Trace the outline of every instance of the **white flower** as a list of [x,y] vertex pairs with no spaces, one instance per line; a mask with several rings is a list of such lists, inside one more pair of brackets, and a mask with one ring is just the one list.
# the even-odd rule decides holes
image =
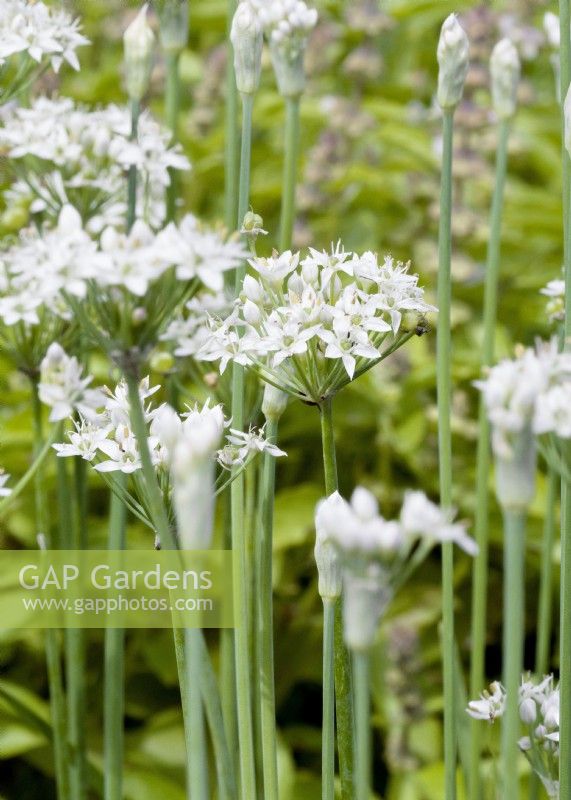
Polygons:
[[53,69],[57,72],[62,62],[66,60],[74,69],[79,70],[79,63],[75,52],[78,47],[87,44],[88,40],[81,34],[79,22],[71,18],[68,13],[61,9],[50,8],[42,2],[30,2],[30,0],[2,0],[0,11],[0,66],[13,55],[24,53],[39,64],[45,59],[49,61]]
[[93,416],[96,410],[103,405],[105,399],[103,393],[99,390],[87,388],[93,380],[91,376],[82,377],[83,371],[76,357],[68,356],[59,344],[53,343],[49,348],[41,364],[40,371],[39,394],[40,400],[45,404],[51,407],[50,421],[61,421],[71,416],[76,410],[85,417]]
[[58,457],[72,457],[77,456],[89,462],[93,461],[96,457],[99,451],[99,446],[108,436],[112,429],[112,425],[102,425],[97,422],[92,422],[82,419],[79,421],[74,421],[75,430],[68,432],[69,443],[57,443],[53,445]]
[[466,712],[474,719],[494,722],[496,718],[501,717],[505,710],[506,696],[505,691],[499,682],[495,682],[490,685],[490,692],[484,691],[478,700],[470,701]]
[[261,277],[265,281],[271,286],[278,286],[282,284],[283,280],[293,272],[297,268],[299,261],[299,254],[293,254],[288,250],[279,255],[275,250],[271,257],[267,258],[257,258],[249,260],[249,263]]
[[543,22],[544,30],[549,44],[553,49],[558,49],[560,45],[560,23],[558,15],[557,15],[552,12],[546,12],[544,15]]
[[452,523],[455,513],[453,509],[446,511],[430,501],[422,491],[408,491],[405,496],[400,518],[401,525],[407,536],[420,536],[436,542],[453,542],[470,555],[475,556],[478,552],[478,545],[467,535],[464,523]]
[[275,445],[264,438],[264,428],[257,431],[251,428],[248,432],[236,430],[231,428],[227,440],[227,445],[218,452],[218,462],[226,469],[231,469],[236,466],[243,466],[252,457],[263,452],[273,457],[285,457],[287,454]]

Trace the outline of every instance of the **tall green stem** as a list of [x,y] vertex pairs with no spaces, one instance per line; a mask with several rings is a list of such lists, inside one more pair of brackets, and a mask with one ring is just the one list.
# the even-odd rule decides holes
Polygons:
[[233,50],[230,41],[230,32],[232,21],[237,5],[236,0],[228,0],[227,7],[227,48],[225,126],[225,222],[228,229],[232,230],[236,221],[238,194],[239,150],[239,142],[237,122],[238,116],[238,93],[235,79],[233,63]]
[[[49,628],[46,632],[46,655],[50,700],[50,706],[53,740],[54,762],[58,800],[71,800],[70,789],[67,765],[67,733],[66,710],[60,647],[58,631]],[[45,536],[49,547],[49,518],[44,486],[44,476],[43,469],[40,465],[34,474],[35,490],[35,508],[37,533]],[[39,399],[37,379],[31,379],[33,421],[34,455],[36,459],[43,446],[43,428],[41,403]]]
[[[275,485],[275,459],[270,453],[264,453],[260,494],[260,504],[259,557],[257,567],[257,588],[255,593],[257,600],[257,634],[256,638],[257,652],[256,662],[258,666],[257,684],[259,693],[260,729],[262,747],[263,793],[264,800],[278,800],[277,746],[276,735],[274,671],[273,634],[273,595],[272,572],[273,516]],[[277,439],[278,421],[270,416],[266,426],[266,440],[275,444]]]
[[[236,682],[235,675],[235,662],[234,629],[221,629],[220,636],[220,665],[221,699],[226,737],[233,762],[237,765],[236,755],[238,738],[237,733],[237,715],[235,686]],[[230,491],[226,490],[223,495],[224,505],[224,549],[231,549],[231,543]]]
[[[127,216],[127,231],[130,231],[134,223],[136,216],[137,186],[137,167],[133,165],[129,168],[128,177]],[[138,133],[138,124],[140,113],[140,103],[136,100],[131,100],[131,139],[136,140]]]
[[520,727],[519,708],[519,689],[523,660],[524,590],[525,512],[504,510],[504,571],[503,650],[503,681],[507,696],[505,713],[502,719],[502,759],[503,795],[506,799],[519,797],[519,780],[518,773],[519,751],[518,744]]
[[[443,151],[440,208],[439,243],[437,359],[438,423],[440,496],[442,506],[446,508],[452,505],[451,387],[451,229],[452,193],[453,110],[443,110]],[[446,800],[454,800],[456,796],[456,759],[457,755],[454,677],[454,618],[453,547],[451,542],[442,544],[442,636],[443,658],[445,791]]]
[[188,714],[189,726],[189,748],[188,757],[190,761],[189,778],[189,800],[209,800],[207,755],[203,708],[201,692],[203,686],[201,640],[202,634],[201,630],[185,630],[185,656],[187,672],[187,698],[189,705]]
[[355,800],[370,800],[371,752],[369,684],[369,652],[359,652],[353,653],[353,664],[355,692],[355,720],[356,724],[355,749]]
[[[244,512],[244,475],[238,471],[231,485],[231,515],[232,547],[234,551],[233,568],[233,579],[234,611],[239,624],[235,630],[236,690],[241,782],[242,800],[253,800],[256,796],[255,764],[253,738],[252,703],[249,662],[248,611],[246,535]],[[248,207],[249,194],[253,95],[242,95],[243,114],[238,219],[239,228]],[[232,381],[232,419],[234,428],[242,430],[244,426],[244,368],[234,363]],[[240,291],[245,273],[245,265],[236,270],[236,294]]]
[[[545,515],[542,540],[540,582],[538,609],[536,649],[535,656],[535,674],[540,677],[548,673],[550,662],[550,645],[553,627],[553,551],[555,536],[555,511],[559,492],[560,480],[557,471],[550,467],[548,471]],[[534,772],[530,777],[530,800],[536,800],[540,795],[540,779]]]
[[[354,720],[353,713],[351,665],[349,655],[343,640],[343,625],[341,609],[341,598],[335,603],[334,648],[334,663],[337,724],[337,741],[342,792],[343,800],[349,800],[353,795],[353,762],[354,758],[353,747]],[[328,397],[320,405],[323,458],[326,496],[330,495],[338,489],[336,454],[332,410],[332,398]]]
[[[562,482],[561,515],[560,647],[560,704],[561,710],[560,725],[560,797],[566,800],[571,797],[571,484],[563,478]],[[571,337],[571,162],[564,146],[565,124],[563,106],[571,80],[571,43],[569,33],[571,20],[570,7],[570,0],[559,0],[560,28],[560,84],[561,106],[563,216],[564,240],[565,296],[565,347],[569,349]]]
[[[124,686],[125,668],[124,657],[125,631],[120,628],[110,628],[105,630],[104,660],[104,800],[122,800],[124,736]],[[108,549],[112,551],[122,551],[125,546],[126,522],[126,507],[116,494],[112,492],[110,498]]]
[[[83,800],[86,792],[86,724],[85,720],[86,700],[85,677],[86,665],[85,642],[85,632],[80,629],[68,629],[64,631],[67,699],[70,789],[72,800]],[[84,510],[82,499],[83,487],[76,477],[74,494],[72,498],[66,459],[57,459],[57,465],[60,533],[59,538],[59,546],[64,549],[82,550],[84,544],[82,532]]]
[[324,628],[323,639],[323,700],[322,723],[322,800],[334,800],[335,792],[335,698],[334,675],[334,645],[335,611],[336,601],[331,598],[323,598],[323,624]]
[[177,549],[175,539],[169,523],[155,470],[152,462],[148,444],[148,432],[144,414],[143,406],[139,392],[139,385],[136,375],[128,370],[126,374],[129,401],[130,419],[139,449],[143,478],[147,495],[152,523],[160,539],[162,547],[169,549]]
[[[483,400],[480,397],[477,454],[475,528],[475,536],[479,549],[473,565],[470,693],[472,697],[477,697],[485,685],[485,646],[488,580],[488,538],[489,504],[488,484],[490,468],[490,428]],[[507,164],[507,151],[509,132],[509,123],[503,120],[500,124],[496,158],[496,173],[491,212],[484,294],[482,367],[492,365],[494,357],[494,345],[497,310],[498,282],[500,259],[501,224]],[[481,793],[480,765],[482,742],[482,726],[473,719],[471,726],[470,777],[469,783],[471,800],[477,800]]]
[[[178,141],[178,119],[180,107],[180,52],[168,52],[166,56],[166,82],[165,113],[167,125],[171,132],[173,144]],[[171,221],[175,218],[178,189],[177,174],[175,170],[169,170],[170,183],[167,189],[167,220]]]
[[286,114],[284,162],[280,232],[280,250],[284,251],[291,248],[295,216],[295,197],[297,174],[297,168],[299,144],[300,96],[286,98]]

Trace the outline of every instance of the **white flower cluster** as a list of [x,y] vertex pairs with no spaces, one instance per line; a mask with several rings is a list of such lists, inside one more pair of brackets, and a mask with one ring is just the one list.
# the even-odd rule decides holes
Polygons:
[[30,0],[3,0],[0,9],[0,67],[13,55],[25,53],[35,62],[39,64],[46,58],[50,61],[52,68],[57,72],[64,61],[78,71],[79,67],[76,50],[79,46],[87,44],[88,40],[80,33],[80,24],[62,9],[50,8],[42,2],[34,2]]
[[185,305],[185,315],[172,321],[167,328],[161,339],[175,344],[174,355],[180,357],[194,357],[206,344],[210,335],[208,324],[210,317],[225,318],[232,312],[233,300],[223,290],[218,292],[202,291]]
[[[156,235],[143,221],[137,221],[128,235],[111,227],[104,230],[99,241],[93,239],[83,228],[79,213],[70,206],[65,206],[60,213],[57,228],[40,233],[24,230],[18,243],[0,255],[3,283],[0,287],[0,318],[8,327],[20,322],[30,325],[38,325],[40,308],[44,307],[64,317],[69,315],[65,297],[84,300],[90,287],[95,287],[99,299],[112,303],[115,291],[122,290],[133,296],[134,302],[145,297],[151,285],[170,269],[174,269],[175,278],[185,286],[193,279],[198,279],[215,291],[222,289],[224,272],[237,266],[246,256],[246,252],[238,241],[225,241],[220,234],[200,226],[195,217],[187,216],[176,226],[173,222]],[[115,297],[115,305],[121,305],[123,294]]]
[[316,541],[315,555],[319,574],[319,589],[323,597],[340,595],[343,582],[344,627],[347,644],[354,649],[366,649],[372,644],[378,622],[396,591],[414,567],[418,566],[436,542],[454,542],[471,555],[477,554],[477,544],[467,535],[464,523],[453,522],[455,512],[441,509],[419,491],[406,493],[399,520],[387,521],[380,515],[376,498],[365,488],[357,487],[348,503],[336,492],[318,504],[315,517]]
[[[96,470],[103,473],[113,472],[134,473],[141,469],[139,449],[131,424],[127,385],[122,380],[113,391],[105,387],[98,395],[97,414],[91,405],[87,413],[74,401],[79,419],[74,422],[74,429],[68,432],[69,443],[57,443],[54,447],[60,457],[78,456],[92,463]],[[208,400],[202,408],[195,406],[180,416],[165,403],[153,408],[147,401],[159,390],[160,386],[151,387],[148,376],[140,384],[140,395],[145,411],[145,419],[149,427],[149,448],[155,468],[167,471],[172,467],[178,443],[186,442],[185,458],[198,457],[213,448],[212,441],[220,438],[216,432],[226,425],[221,406],[210,407]],[[230,432],[225,446],[220,449],[214,448],[216,458],[222,468],[242,467],[258,453],[267,451],[276,456],[286,454],[264,440],[262,433],[254,430],[247,433]],[[68,398],[73,391],[71,387],[61,387],[62,394]],[[192,440],[192,449],[187,445]],[[72,383],[77,382],[74,374]]]
[[270,41],[277,44],[281,44],[299,38],[305,39],[317,23],[318,15],[317,10],[309,8],[303,0],[258,0],[248,0],[251,6],[257,11],[261,23]]
[[338,245],[330,254],[311,249],[306,259],[289,251],[266,258],[254,258],[249,262],[256,276],[246,275],[240,296],[231,315],[224,319],[212,320],[210,336],[198,354],[198,359],[219,361],[223,373],[229,361],[251,366],[264,380],[295,396],[318,403],[375,364],[413,335],[403,322],[403,315],[414,314],[412,331],[416,330],[420,317],[434,308],[425,302],[416,275],[408,274],[408,266],[387,257],[380,264],[375,254],[368,252],[360,256],[346,252]]
[[541,290],[541,294],[548,298],[546,309],[548,316],[550,322],[560,322],[564,321],[565,315],[565,283],[564,279],[553,279]]
[[10,192],[11,199],[31,196],[31,210],[36,213],[45,212],[54,217],[67,202],[75,205],[88,220],[89,229],[97,233],[107,225],[121,224],[126,208],[126,172],[134,165],[140,177],[138,205],[153,226],[158,227],[163,223],[165,215],[164,192],[170,181],[169,170],[187,170],[190,166],[180,147],[170,145],[171,135],[146,110],[140,115],[136,140],[131,140],[131,115],[127,108],[113,105],[91,111],[67,98],[50,99],[40,96],[29,108],[14,107],[3,115],[3,125],[0,129],[0,150],[24,167],[25,178],[15,183]]
[[[520,719],[526,730],[526,735],[519,740],[519,746],[528,759],[532,768],[541,779],[550,797],[558,798],[560,691],[551,674],[537,683],[526,676],[522,677],[518,698]],[[472,718],[492,723],[503,716],[506,704],[506,691],[500,683],[494,682],[490,687],[490,691],[483,692],[479,699],[469,702],[467,712]]]
[[100,390],[88,388],[93,379],[92,376],[83,377],[83,370],[77,358],[68,356],[60,344],[54,342],[49,348],[41,364],[40,372],[39,393],[40,400],[51,408],[50,421],[60,421],[72,416],[75,410],[88,420],[96,415],[96,409],[103,405],[104,395]]
[[476,382],[476,386],[482,391],[489,418],[493,428],[493,451],[501,458],[510,459],[513,455],[513,445],[519,435],[529,430],[536,435],[552,433],[563,438],[571,438],[571,354],[559,353],[556,338],[548,342],[541,342],[534,348],[521,349],[513,360],[506,359],[490,369],[486,379]]

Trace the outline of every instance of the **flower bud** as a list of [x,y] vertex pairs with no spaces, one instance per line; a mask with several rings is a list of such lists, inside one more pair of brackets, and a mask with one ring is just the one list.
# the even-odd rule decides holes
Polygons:
[[189,14],[189,7],[188,0],[164,0],[159,7],[159,13],[160,27],[159,31],[161,47],[165,53],[177,55],[185,48],[188,42]]
[[509,39],[505,38],[495,45],[491,57],[490,62],[492,97],[493,106],[497,116],[501,120],[508,119],[514,115],[517,107],[517,92],[521,69],[519,56],[516,48]]
[[239,3],[233,19],[230,36],[234,51],[234,64],[236,83],[239,92],[243,94],[252,94],[258,89],[260,81],[263,40],[263,29],[257,11],[245,0]]
[[273,420],[278,421],[286,410],[289,398],[286,393],[269,384],[265,385],[262,406],[262,411],[266,420]]
[[249,275],[246,275],[243,284],[243,292],[245,297],[254,303],[258,303],[262,301],[264,296],[264,290],[260,283],[253,277]]
[[135,19],[126,30],[123,37],[124,47],[124,55],[126,78],[126,89],[131,100],[140,101],[147,90],[151,74],[154,42],[155,37],[146,19],[148,5],[145,4]]
[[510,455],[496,455],[496,492],[499,503],[504,510],[519,511],[526,511],[535,497],[536,449],[535,440],[530,429],[527,428],[516,436],[513,442]]
[[318,533],[314,550],[314,555],[318,572],[318,591],[321,598],[331,600],[340,597],[342,592],[342,575],[338,553],[332,542],[323,538]]
[[453,109],[457,106],[461,99],[469,64],[468,58],[469,44],[467,36],[454,14],[450,14],[443,24],[438,45],[437,56],[439,67],[437,100],[442,110]]
[[161,351],[156,351],[151,355],[150,364],[152,370],[161,374],[167,374],[172,370],[175,364],[175,360],[172,354],[168,351],[160,350]]
[[259,324],[262,317],[261,312],[259,308],[255,303],[248,299],[245,300],[243,307],[243,315],[246,322],[254,326]]
[[531,697],[527,697],[520,703],[519,710],[520,719],[524,724],[529,725],[534,724],[537,718],[537,709],[535,701]]
[[259,215],[249,210],[244,217],[240,233],[255,241],[259,235],[267,235],[267,231],[263,229],[263,218]]
[[344,640],[350,650],[357,651],[366,651],[374,644],[377,628],[382,615],[390,603],[393,593],[381,567],[374,563],[369,565],[366,575],[357,574],[345,569],[343,584],[343,618]]

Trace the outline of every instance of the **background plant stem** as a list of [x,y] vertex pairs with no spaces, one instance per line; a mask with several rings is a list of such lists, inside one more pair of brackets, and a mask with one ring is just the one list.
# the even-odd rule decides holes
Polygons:
[[[251,800],[256,797],[255,763],[253,741],[252,703],[249,662],[247,574],[245,517],[244,512],[244,473],[238,473],[231,484],[231,523],[234,572],[233,577],[234,611],[240,623],[235,630],[235,664],[241,786],[243,800]],[[243,112],[238,217],[238,229],[241,225],[248,206],[249,194],[253,95],[242,95]],[[234,363],[232,378],[232,419],[234,429],[243,430],[244,424],[244,368]],[[236,295],[240,291],[245,273],[245,265],[236,270]]]
[[[560,599],[560,797],[565,800],[571,797],[571,484],[563,478],[561,493],[561,564]],[[565,301],[565,321],[564,325],[565,349],[569,349],[571,332],[571,163],[564,145],[565,123],[563,112],[563,106],[571,80],[571,45],[569,33],[571,21],[570,6],[569,0],[560,0],[559,5],[560,27],[560,84],[561,106],[563,217],[564,240]]]
[[335,609],[336,601],[332,598],[324,598],[323,603],[323,700],[322,723],[322,800],[334,800],[335,790],[335,698],[334,675],[334,643]]
[[[476,480],[475,536],[480,552],[474,557],[472,591],[470,697],[478,697],[485,687],[485,654],[488,575],[488,544],[489,498],[488,485],[490,469],[490,428],[483,398],[480,396],[479,409]],[[496,176],[491,211],[484,293],[482,363],[483,367],[491,365],[494,359],[494,345],[497,310],[498,282],[500,259],[501,224],[507,163],[507,150],[510,126],[506,120],[499,124],[496,158]],[[482,726],[475,720],[471,720],[470,778],[469,783],[471,800],[477,800],[481,794],[481,780],[480,769],[482,742]]]
[[[165,55],[166,69],[166,94],[165,98],[166,122],[172,134],[172,143],[176,143],[178,139],[178,119],[180,107],[180,52],[170,52]],[[178,178],[176,170],[170,170],[170,183],[167,189],[167,220],[172,221],[176,214],[176,203],[179,189]]]
[[525,513],[505,509],[504,514],[504,598],[503,621],[503,681],[507,696],[505,713],[502,719],[502,760],[503,798],[519,798],[519,778],[518,773],[519,751],[518,745],[520,726],[518,693],[523,663],[524,607],[524,564],[525,542]]
[[[437,358],[438,428],[440,495],[441,505],[446,508],[452,505],[451,385],[451,235],[453,124],[454,110],[443,110],[443,144],[439,238],[438,301]],[[442,636],[443,658],[445,792],[446,800],[453,800],[456,796],[456,765],[457,747],[454,678],[454,619],[453,544],[449,542],[442,544]]]
[[295,200],[299,142],[300,96],[286,98],[286,120],[284,140],[285,145],[284,152],[284,165],[282,191],[282,203],[280,227],[280,248],[282,252],[291,248],[295,216]]
[[[353,797],[353,739],[354,727],[351,668],[349,655],[343,639],[343,625],[341,609],[341,597],[335,602],[334,653],[335,690],[337,721],[337,743],[343,800],[348,800]],[[336,454],[332,410],[332,397],[324,400],[320,406],[323,458],[326,496],[330,495],[338,489]]]
[[[276,735],[273,635],[273,593],[272,572],[273,516],[275,485],[275,459],[270,453],[264,453],[263,458],[260,494],[260,528],[258,532],[259,554],[257,573],[258,580],[255,595],[257,599],[257,634],[256,638],[258,674],[255,682],[259,690],[260,732],[262,751],[263,783],[263,800],[278,800],[277,744]],[[274,418],[268,418],[265,432],[267,441],[274,443],[277,441],[278,421]]]
[[[54,763],[58,800],[70,800],[70,790],[67,757],[67,726],[60,644],[58,630],[48,629],[46,633],[46,657],[49,688],[51,720],[53,739]],[[43,535],[49,547],[49,519],[44,487],[44,473],[43,466],[39,466],[34,475],[36,527],[37,533]],[[31,378],[31,385],[33,424],[34,458],[42,450],[44,441],[41,403],[39,399],[37,379]]]
[[201,631],[186,629],[185,634],[185,655],[187,671],[187,698],[189,705],[189,751],[188,756],[190,760],[189,783],[189,800],[208,800],[209,796],[208,781],[208,767],[203,708],[201,693],[203,682],[202,674]]
[[[128,187],[127,232],[130,232],[135,220],[136,216],[137,184],[137,167],[133,165],[129,168],[128,177]],[[131,100],[131,139],[134,140],[137,138],[138,130],[138,124],[140,112],[140,103],[136,100]]]
[[235,79],[233,63],[233,50],[230,40],[230,32],[233,18],[237,4],[236,0],[228,0],[227,7],[227,34],[226,38],[227,64],[226,68],[225,143],[225,220],[227,229],[232,230],[236,222],[238,197],[239,143],[237,122],[238,114],[238,93]]
[[[110,628],[105,630],[104,658],[104,800],[122,800],[124,733],[124,686],[125,666],[124,657],[125,631],[120,628]],[[122,551],[125,546],[126,520],[126,507],[115,493],[110,492],[110,502],[108,547],[109,551]],[[124,477],[120,480],[125,483]]]
[[369,653],[357,651],[353,655],[353,668],[355,691],[355,719],[356,723],[355,748],[355,800],[369,800],[370,794],[371,752],[370,721],[369,680]]

